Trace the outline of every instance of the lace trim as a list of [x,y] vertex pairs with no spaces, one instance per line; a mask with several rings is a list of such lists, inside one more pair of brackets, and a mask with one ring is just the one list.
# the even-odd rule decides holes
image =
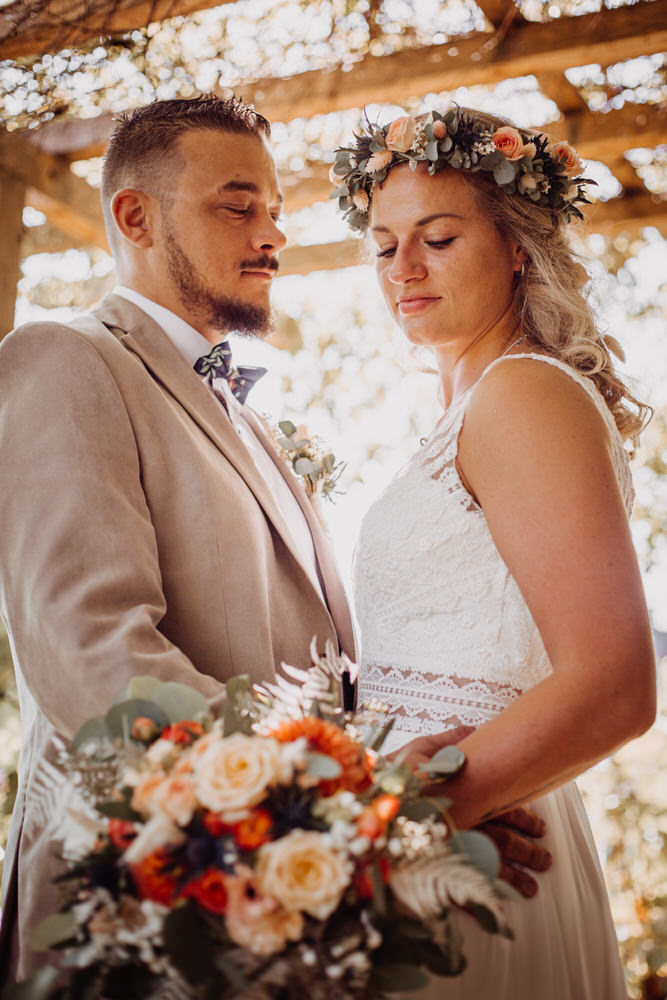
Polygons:
[[487,367],[474,385],[470,387],[437,425],[425,443],[420,463],[423,470],[432,480],[441,482],[462,509],[470,513],[482,514],[482,509],[471,496],[461,480],[456,465],[460,436],[466,409],[466,403],[471,390],[481,379],[500,363],[514,358],[537,360],[552,365],[571,377],[589,396],[602,416],[609,430],[615,471],[628,517],[631,513],[635,498],[628,455],[611,413],[593,382],[561,360],[545,355],[529,353],[523,353],[499,357]]
[[390,665],[368,664],[362,663],[358,702],[377,700],[388,705],[392,715],[396,717],[396,728],[402,732],[435,733],[462,725],[477,727],[492,718],[519,697],[522,691],[507,683],[488,681],[422,671]]

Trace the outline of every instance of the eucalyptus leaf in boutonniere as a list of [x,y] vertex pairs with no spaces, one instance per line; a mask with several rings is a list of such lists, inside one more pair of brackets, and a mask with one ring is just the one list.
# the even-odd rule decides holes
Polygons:
[[346,466],[345,462],[337,462],[334,455],[328,451],[318,437],[307,437],[302,427],[298,428],[289,420],[279,421],[276,442],[281,454],[289,463],[295,474],[303,480],[309,495],[319,494],[330,501],[341,492],[337,487],[340,477]]

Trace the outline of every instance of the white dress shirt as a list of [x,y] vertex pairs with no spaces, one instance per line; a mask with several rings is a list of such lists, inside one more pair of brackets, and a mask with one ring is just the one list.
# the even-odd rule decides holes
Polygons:
[[[284,519],[287,524],[303,565],[321,595],[322,591],[318,576],[317,562],[313,541],[307,521],[296,499],[262,443],[246,420],[244,414],[244,407],[233,394],[226,379],[216,377],[212,383],[216,391],[223,394],[231,422],[263,478],[267,483]],[[114,287],[114,293],[131,301],[156,321],[192,368],[199,358],[209,353],[214,345],[180,317],[132,289],[121,285]],[[221,419],[227,419],[221,404]]]

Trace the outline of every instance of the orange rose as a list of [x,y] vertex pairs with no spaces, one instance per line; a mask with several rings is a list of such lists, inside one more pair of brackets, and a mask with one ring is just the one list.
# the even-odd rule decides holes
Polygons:
[[386,140],[386,145],[387,149],[405,153],[410,149],[416,137],[417,127],[416,120],[411,116],[404,116],[396,119],[392,122],[387,133]]
[[196,739],[204,734],[204,728],[200,723],[192,720],[185,720],[173,724],[167,727],[161,734],[161,738],[177,744],[188,745],[192,743]]
[[174,863],[172,855],[166,849],[158,849],[149,854],[136,864],[130,866],[130,871],[138,894],[141,899],[149,899],[167,906],[171,904],[179,877],[182,873],[182,869]]
[[491,137],[494,144],[504,155],[507,160],[512,161],[519,160],[524,154],[524,144],[520,134],[516,129],[510,126],[503,126],[495,131]]
[[227,905],[227,893],[224,874],[218,869],[210,867],[201,876],[188,882],[179,898],[193,898],[204,908],[213,914],[220,915],[225,912]]
[[255,810],[246,818],[235,824],[233,830],[236,841],[243,850],[254,850],[272,839],[271,831],[273,826],[273,818],[268,810],[259,808]]
[[583,172],[583,166],[576,151],[566,142],[560,142],[551,144],[547,147],[547,151],[553,158],[561,161],[564,172],[570,177],[574,177]]

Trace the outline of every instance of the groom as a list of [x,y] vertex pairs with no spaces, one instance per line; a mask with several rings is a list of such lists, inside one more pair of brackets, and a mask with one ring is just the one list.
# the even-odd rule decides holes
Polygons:
[[[285,239],[277,225],[282,203],[265,120],[240,101],[205,98],[157,102],[122,118],[110,141],[103,170],[102,201],[119,285],[92,314],[66,324],[38,322],[15,331],[0,346],[0,611],[10,634],[20,696],[23,735],[18,794],[5,862],[3,925],[5,978],[24,977],[40,962],[27,943],[32,926],[56,907],[50,886],[54,865],[35,789],[38,767],[55,732],[69,738],[84,720],[99,713],[134,674],[150,674],[192,685],[210,699],[220,695],[229,676],[248,673],[256,683],[273,679],[282,661],[306,667],[310,641],[332,639],[353,657],[353,627],[328,540],[304,490],[278,458],[261,421],[244,402],[261,370],[234,369],[225,340],[230,330],[261,337],[270,329],[269,289]],[[541,868],[539,848],[525,844],[509,855]]]

